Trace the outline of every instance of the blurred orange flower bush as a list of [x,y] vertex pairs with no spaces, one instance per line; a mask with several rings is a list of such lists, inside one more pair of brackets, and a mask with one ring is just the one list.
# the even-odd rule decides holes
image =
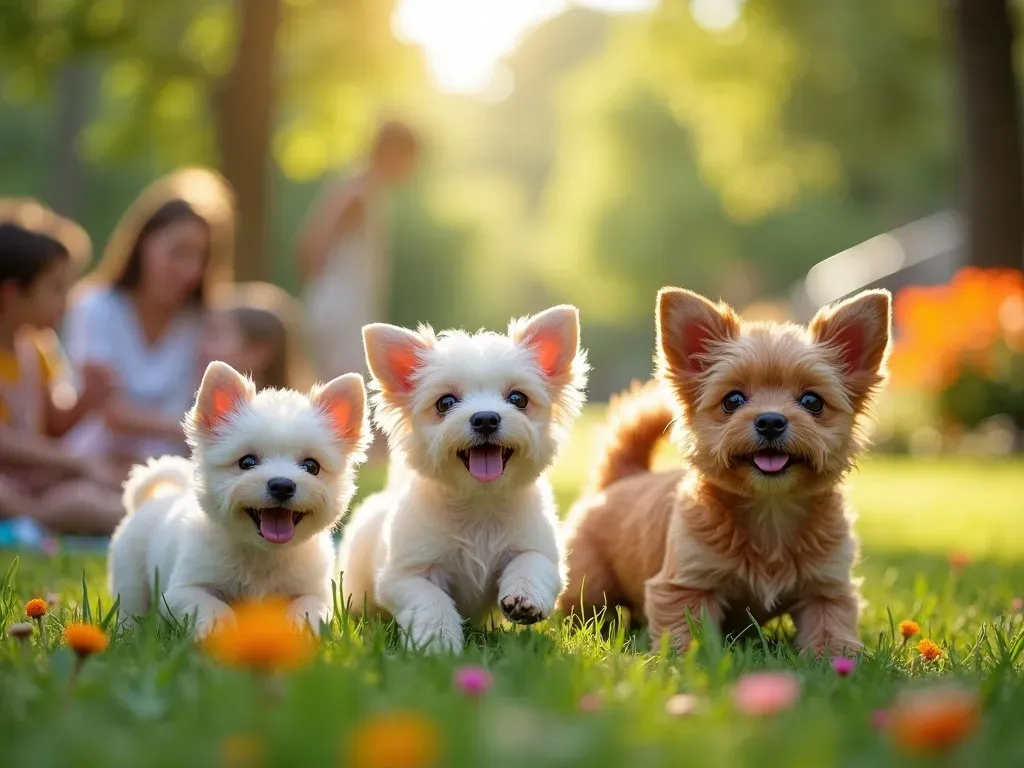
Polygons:
[[947,285],[907,288],[897,294],[894,305],[895,343],[889,363],[893,388],[935,396],[944,419],[953,424],[971,427],[992,416],[1006,414],[1020,427],[1024,427],[1024,273],[1016,270],[965,268],[957,273]]

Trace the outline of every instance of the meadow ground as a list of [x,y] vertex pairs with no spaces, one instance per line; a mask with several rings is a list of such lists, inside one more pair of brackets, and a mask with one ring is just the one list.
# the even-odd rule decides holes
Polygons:
[[[65,648],[44,652],[36,635],[26,647],[5,636],[0,641],[0,764],[12,766],[356,766],[360,768],[418,766],[748,766],[1003,766],[1024,765],[1024,617],[1015,598],[1024,597],[1024,461],[916,460],[875,457],[851,479],[865,553],[859,570],[868,602],[861,628],[868,649],[845,678],[826,660],[801,659],[769,633],[722,645],[706,635],[682,658],[650,646],[645,633],[572,631],[552,621],[518,632],[502,624],[476,635],[463,658],[425,658],[399,649],[392,628],[335,620],[312,664],[278,680],[220,666],[195,648],[177,629],[150,618],[74,671],[74,657]],[[104,585],[102,550],[77,550],[69,545],[53,557],[29,556],[0,551],[0,626],[24,620],[26,600],[53,592],[61,597],[44,620],[50,644],[61,646],[64,624],[84,617],[99,624],[112,603]],[[735,683],[749,672],[786,669],[800,684],[794,706],[761,718],[742,711]],[[970,726],[972,711],[929,711],[951,683],[977,697],[981,716],[969,738],[934,755],[909,754],[901,744],[911,740],[937,745]],[[592,419],[580,429],[554,477],[562,505],[570,502],[586,470]],[[490,690],[473,697],[453,681],[459,667],[484,666],[494,676]],[[921,689],[925,699],[901,707],[903,728],[879,728],[877,722],[899,696]],[[921,633],[905,645],[897,624],[906,618],[918,622]],[[942,653],[930,662],[916,648],[924,637],[937,643]],[[380,472],[366,472],[364,493],[380,483]]]

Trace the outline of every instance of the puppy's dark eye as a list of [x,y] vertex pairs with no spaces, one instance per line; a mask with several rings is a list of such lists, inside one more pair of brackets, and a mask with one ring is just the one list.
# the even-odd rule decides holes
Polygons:
[[734,391],[725,396],[722,403],[723,409],[728,413],[734,412],[744,405],[748,401],[742,392]]
[[438,399],[435,403],[435,410],[439,415],[443,415],[446,413],[458,403],[458,399],[453,394],[445,394]]
[[527,396],[523,393],[519,391],[513,391],[508,394],[507,401],[516,408],[522,410],[526,408],[529,401]]
[[816,415],[822,413],[825,404],[821,397],[811,392],[806,392],[800,396],[798,401],[800,406],[809,412]]
[[239,468],[243,470],[250,470],[258,466],[259,462],[258,458],[254,455],[248,454],[239,459],[238,464]]
[[301,462],[300,467],[309,474],[315,476],[319,474],[321,468],[319,462],[311,458],[306,458]]

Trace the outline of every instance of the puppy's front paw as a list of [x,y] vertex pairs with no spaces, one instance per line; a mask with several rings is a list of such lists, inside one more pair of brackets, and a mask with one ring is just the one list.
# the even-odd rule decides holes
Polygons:
[[416,647],[420,648],[428,654],[449,654],[458,655],[462,653],[464,646],[464,640],[461,631],[457,635],[443,634],[436,634],[429,637],[416,644]]
[[523,625],[532,625],[547,618],[548,613],[528,595],[512,594],[499,599],[499,605],[503,614],[509,621]]
[[321,623],[329,623],[331,610],[329,606],[317,597],[301,597],[294,600],[290,607],[290,616],[295,625],[301,629],[310,629],[315,633],[319,633]]
[[529,551],[518,554],[507,566],[498,583],[498,604],[506,618],[513,622],[524,625],[534,624],[547,618],[552,613],[556,599],[563,586],[557,565],[539,552]]
[[802,643],[798,638],[797,644],[798,650],[803,654],[817,657],[832,656],[839,656],[851,653],[860,653],[864,648],[864,644],[857,639],[849,636],[843,638],[827,637],[815,638],[811,641]]
[[193,631],[197,641],[204,642],[215,629],[225,628],[229,628],[233,626],[238,622],[235,613],[230,608],[225,610],[214,612],[209,612],[204,615],[197,614]]
[[464,647],[464,636],[462,622],[456,613],[449,617],[419,617],[408,624],[407,636],[412,647],[430,654],[441,654],[445,653],[460,654]]

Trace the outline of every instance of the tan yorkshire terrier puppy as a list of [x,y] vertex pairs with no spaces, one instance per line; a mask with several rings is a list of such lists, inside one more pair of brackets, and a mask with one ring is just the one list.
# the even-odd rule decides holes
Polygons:
[[[591,489],[569,514],[569,581],[558,608],[588,617],[605,606],[626,606],[634,618],[647,621],[654,645],[667,632],[677,649],[685,650],[691,641],[688,617],[711,620],[726,634],[744,630],[752,617],[760,623],[789,612],[797,629],[797,648],[818,653],[861,649],[858,633],[860,594],[851,573],[858,551],[842,483],[866,444],[862,422],[883,379],[890,334],[891,297],[887,291],[869,291],[820,310],[807,328],[790,324],[743,322],[732,309],[680,288],[663,288],[657,300],[658,381],[632,390],[611,405],[609,441],[598,461]],[[673,424],[686,460],[684,468],[654,473],[649,467],[656,444]]]

